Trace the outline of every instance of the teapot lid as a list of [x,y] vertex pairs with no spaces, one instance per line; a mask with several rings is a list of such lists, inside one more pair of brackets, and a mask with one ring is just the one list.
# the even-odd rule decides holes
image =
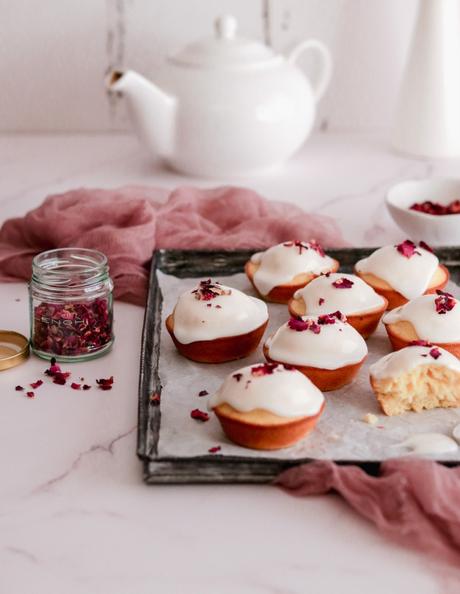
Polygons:
[[238,24],[236,18],[230,15],[224,15],[215,20],[215,36],[198,41],[190,44],[168,59],[174,63],[185,66],[198,67],[204,68],[209,67],[241,67],[266,64],[281,59],[270,48],[260,42],[237,37],[236,33]]

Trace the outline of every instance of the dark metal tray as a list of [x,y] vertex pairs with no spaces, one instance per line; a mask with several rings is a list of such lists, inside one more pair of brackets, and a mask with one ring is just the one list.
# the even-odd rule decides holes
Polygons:
[[[209,455],[183,458],[179,457],[160,457],[157,449],[161,427],[161,382],[158,372],[159,363],[162,297],[156,275],[157,270],[180,277],[195,277],[229,275],[244,271],[244,264],[255,250],[219,251],[189,250],[158,250],[152,256],[148,297],[144,320],[140,366],[137,455],[143,461],[144,479],[148,484],[163,483],[269,483],[283,470],[296,465],[311,462],[309,458],[294,460],[277,460],[270,458]],[[328,249],[328,254],[340,261],[342,271],[350,273],[355,262],[371,253],[375,248]],[[437,256],[449,269],[453,281],[460,285],[460,246],[436,249]],[[378,474],[379,462],[364,460],[358,464],[370,474]],[[357,462],[339,461],[340,465],[357,464]],[[446,465],[456,465],[448,461]]]

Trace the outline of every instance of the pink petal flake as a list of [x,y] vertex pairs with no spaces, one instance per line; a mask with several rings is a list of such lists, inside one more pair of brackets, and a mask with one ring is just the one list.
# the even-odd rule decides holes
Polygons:
[[209,414],[199,409],[193,409],[190,414],[191,418],[202,422],[205,422],[209,420]]
[[214,446],[208,449],[208,451],[209,453],[214,454],[220,452],[222,448],[220,447],[222,446]]
[[353,281],[347,278],[343,277],[339,279],[336,279],[338,280],[332,282],[332,286],[333,286],[338,289],[348,289],[353,287],[354,283]]
[[251,367],[251,375],[256,376],[254,377],[259,377],[273,374],[273,373],[277,367],[278,369],[278,364],[272,363],[265,363]]
[[425,340],[414,340],[410,342],[408,346],[414,346],[431,347],[432,345],[431,343]]
[[108,378],[104,378],[96,379],[96,382],[99,388],[100,389],[105,391],[110,390],[111,390],[114,382],[114,380],[113,376],[112,376]]
[[425,250],[431,253],[434,253],[434,251],[426,242],[422,241],[419,242],[419,247],[420,247]]
[[[212,283],[211,278],[200,282],[198,288],[192,291],[196,299],[204,301],[210,301],[218,296],[231,294],[231,290],[226,290],[217,282]],[[208,307],[212,306],[209,303]]]
[[433,359],[437,360],[441,355],[441,353],[439,349],[435,347],[429,351],[429,354]]
[[416,245],[410,240],[405,240],[405,241],[395,246],[398,252],[405,257],[409,259],[415,254],[420,255],[422,255],[416,249]]
[[321,244],[314,239],[313,239],[309,241],[309,244],[310,248],[317,252],[321,257],[325,257],[325,252]]
[[445,314],[453,309],[456,305],[456,301],[452,294],[438,290],[436,292],[438,296],[435,300],[435,306],[437,314]]

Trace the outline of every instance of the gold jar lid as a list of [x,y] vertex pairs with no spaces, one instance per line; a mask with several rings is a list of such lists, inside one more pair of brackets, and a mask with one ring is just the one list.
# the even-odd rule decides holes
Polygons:
[[6,330],[0,330],[0,371],[8,369],[18,365],[26,360],[29,355],[29,340],[21,334],[14,331]]

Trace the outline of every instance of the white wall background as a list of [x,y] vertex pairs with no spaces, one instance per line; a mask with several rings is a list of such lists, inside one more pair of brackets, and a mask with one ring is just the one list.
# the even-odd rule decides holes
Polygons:
[[[103,84],[104,74],[112,68],[134,68],[153,78],[165,55],[195,38],[211,34],[213,18],[222,13],[232,13],[239,19],[241,35],[258,38],[281,52],[303,38],[314,36],[328,44],[334,56],[335,68],[333,81],[321,105],[317,125],[323,129],[369,130],[387,127],[390,122],[415,15],[418,0],[38,0],[0,0],[0,131],[115,131],[127,129],[128,124],[122,100],[107,97]],[[304,68],[314,76],[314,64],[305,63]]]

